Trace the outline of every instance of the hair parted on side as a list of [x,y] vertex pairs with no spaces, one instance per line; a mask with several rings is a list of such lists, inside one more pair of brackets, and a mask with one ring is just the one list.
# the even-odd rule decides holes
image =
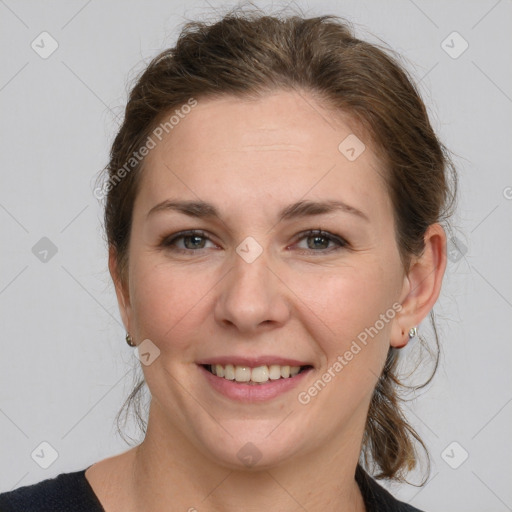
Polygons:
[[[164,117],[191,99],[212,98],[218,96],[259,97],[276,90],[293,90],[307,92],[332,111],[349,117],[361,128],[380,158],[386,182],[393,205],[396,237],[403,265],[407,271],[412,256],[421,254],[424,248],[424,235],[429,225],[447,220],[453,208],[457,179],[449,154],[432,129],[426,108],[411,78],[390,50],[356,38],[349,23],[339,17],[330,15],[308,18],[295,14],[270,16],[256,9],[236,8],[213,22],[192,21],[185,24],[174,47],[163,51],[150,62],[138,78],[129,95],[123,122],[112,144],[108,166],[104,220],[108,246],[114,250],[121,279],[127,281],[128,248],[133,207],[144,163],[143,159],[113,184],[112,180],[147,139]],[[402,413],[400,389],[406,389],[398,375],[399,351],[390,347],[384,368],[373,394],[366,423],[360,460],[376,477],[403,481],[407,472],[415,468],[418,460],[417,443],[428,453],[421,439]],[[137,422],[145,434],[147,423],[140,409],[140,395],[145,383],[142,376],[117,415],[118,431],[121,413],[134,405]],[[415,389],[423,387],[431,381],[439,360],[439,342],[432,313],[435,340],[434,369],[428,381]]]

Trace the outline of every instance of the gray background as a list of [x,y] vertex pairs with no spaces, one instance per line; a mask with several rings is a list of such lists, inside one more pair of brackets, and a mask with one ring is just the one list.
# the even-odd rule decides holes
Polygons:
[[[129,448],[115,433],[112,420],[133,385],[131,367],[138,362],[126,343],[106,265],[106,249],[101,229],[101,207],[93,194],[95,175],[107,163],[107,153],[126,100],[127,83],[159,49],[172,45],[184,18],[203,17],[207,2],[149,1],[24,1],[0,0],[1,76],[0,80],[1,144],[0,232],[2,236],[0,274],[1,347],[0,356],[0,493],[80,468]],[[420,399],[405,406],[407,414],[429,447],[434,465],[426,487],[389,485],[396,496],[430,512],[449,510],[471,512],[512,510],[510,423],[512,418],[511,356],[512,270],[509,259],[512,247],[512,175],[510,171],[512,130],[511,0],[453,1],[298,1],[307,15],[339,14],[354,22],[359,34],[373,41],[380,37],[403,55],[418,81],[441,139],[453,150],[460,177],[460,196],[455,235],[442,296],[436,308],[443,352],[440,369],[432,385],[421,393]],[[53,54],[44,60],[30,46],[46,30],[60,45]],[[52,454],[48,442],[59,455],[46,470],[36,453]],[[46,236],[58,250],[45,256],[36,244]],[[470,47],[455,59],[466,40]],[[461,35],[447,38],[454,30]]]

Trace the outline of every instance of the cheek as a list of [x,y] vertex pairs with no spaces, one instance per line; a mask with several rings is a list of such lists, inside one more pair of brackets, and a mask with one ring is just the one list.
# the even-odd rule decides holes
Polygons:
[[[377,264],[343,268],[322,277],[315,275],[301,277],[302,300],[307,307],[304,312],[305,316],[309,307],[310,312],[308,316],[312,318],[311,311],[315,313],[314,317],[320,320],[316,337],[328,359],[332,360],[349,349],[353,340],[359,340],[361,346],[365,348],[365,356],[380,359],[387,348],[378,347],[388,340],[392,321],[395,315],[395,311],[392,306],[396,299],[397,281],[398,274],[393,277],[393,271],[389,268],[385,271]],[[374,341],[374,343],[364,345],[365,341]]]
[[132,313],[139,339],[148,338],[156,344],[161,350],[174,351],[185,349],[190,340],[190,334],[196,332],[202,323],[198,316],[205,306],[204,302],[208,300],[208,293],[214,284],[208,278],[208,274],[196,271],[172,268],[164,263],[156,263],[149,258],[138,258],[132,269],[131,282]]
[[358,407],[366,407],[373,392],[389,349],[389,338],[392,322],[397,314],[393,306],[395,294],[395,281],[381,271],[378,265],[371,265],[363,268],[347,268],[322,278],[315,276],[302,281],[303,319],[323,355],[322,367],[316,380],[311,387],[301,390],[300,404],[310,401],[316,404],[319,417],[324,417],[326,424],[344,424]]

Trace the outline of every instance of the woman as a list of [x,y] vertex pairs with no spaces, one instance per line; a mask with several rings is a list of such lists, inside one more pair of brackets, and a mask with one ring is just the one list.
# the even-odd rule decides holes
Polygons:
[[438,299],[446,263],[446,239],[442,224],[453,196],[449,186],[450,159],[432,129],[423,103],[404,70],[383,50],[357,39],[340,19],[329,16],[307,19],[296,16],[280,19],[254,13],[234,14],[213,23],[188,23],[174,48],[163,52],[151,62],[130,93],[123,123],[112,146],[107,179],[99,195],[106,195],[105,224],[109,245],[109,264],[129,345],[136,346],[151,399],[145,439],[136,447],[83,469],[0,495],[0,510],[160,511],[165,510],[289,510],[412,511],[416,508],[396,500],[362,468],[381,478],[401,480],[417,463],[414,441],[422,442],[399,408],[398,350],[407,345]]

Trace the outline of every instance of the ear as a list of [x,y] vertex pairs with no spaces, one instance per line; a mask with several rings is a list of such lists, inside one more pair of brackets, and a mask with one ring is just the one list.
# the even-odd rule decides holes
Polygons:
[[119,267],[118,268],[117,252],[112,245],[109,249],[109,258],[108,265],[110,274],[114,284],[119,307],[121,317],[126,331],[130,333],[130,327],[131,309],[128,288],[128,283],[123,280]]
[[441,225],[436,223],[429,226],[424,236],[424,252],[418,257],[413,257],[408,273],[405,277],[400,301],[402,308],[396,317],[393,325],[390,344],[395,348],[402,348],[409,342],[409,330],[413,327],[418,326],[431,310],[438,299],[447,262],[446,247],[446,234]]

